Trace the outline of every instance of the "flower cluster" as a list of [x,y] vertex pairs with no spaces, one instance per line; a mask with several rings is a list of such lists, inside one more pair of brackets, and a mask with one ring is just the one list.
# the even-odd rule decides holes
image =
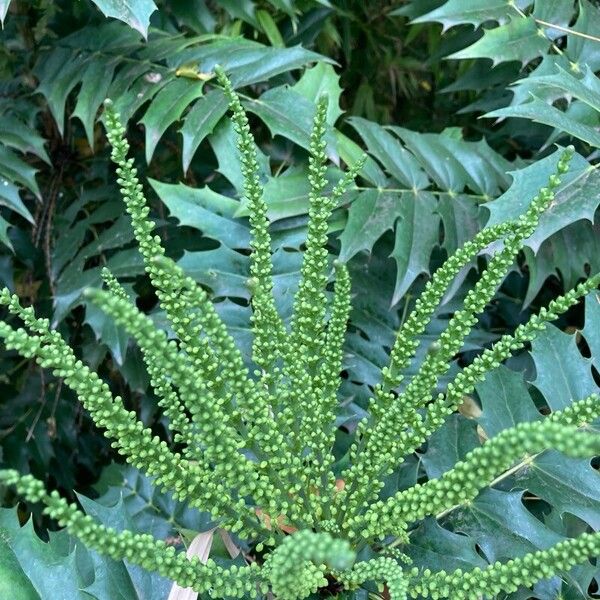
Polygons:
[[[300,600],[332,583],[350,590],[369,582],[384,586],[393,600],[411,597],[471,598],[511,591],[564,570],[600,552],[600,534],[586,534],[514,560],[471,571],[435,572],[412,567],[400,549],[415,522],[468,502],[524,456],[553,447],[569,456],[589,457],[600,453],[600,438],[583,427],[600,416],[600,395],[585,397],[541,420],[507,429],[474,450],[441,477],[421,483],[383,500],[378,496],[387,476],[431,435],[489,373],[600,284],[600,274],[592,276],[482,352],[440,393],[438,383],[549,204],[574,152],[566,148],[552,177],[519,219],[485,229],[456,252],[434,274],[399,331],[389,359],[371,399],[368,414],[359,424],[348,464],[336,479],[333,452],[343,345],[350,310],[351,282],[347,266],[332,260],[327,251],[327,219],[362,167],[362,161],[351,167],[330,194],[325,194],[327,98],[317,102],[309,152],[310,212],[301,274],[289,328],[275,309],[270,235],[254,142],[242,104],[222,69],[216,69],[217,79],[228,99],[239,147],[253,241],[249,287],[252,293],[253,366],[247,365],[205,291],[167,256],[155,229],[119,118],[108,100],[105,105],[105,121],[121,191],[148,274],[177,340],[172,340],[138,309],[110,272],[103,271],[106,290],[88,289],[86,297],[131,334],[141,350],[150,379],[179,452],[151,432],[95,372],[80,362],[62,337],[7,290],[0,291],[0,303],[23,324],[19,328],[0,321],[0,334],[6,346],[54,371],[77,395],[98,426],[128,462],[153,476],[156,485],[171,491],[175,497],[211,514],[218,524],[255,544],[257,559],[246,566],[224,568],[209,560],[205,565],[148,536],[107,529],[31,477],[9,470],[0,472],[0,483],[14,486],[27,501],[44,503],[46,513],[93,549],[158,572],[182,585],[217,598],[238,598],[270,593],[283,600]],[[416,354],[420,338],[456,275],[473,257],[497,240],[502,245],[417,371],[398,393],[404,372]],[[335,284],[329,307],[326,290],[331,278]],[[391,535],[397,537],[390,548],[380,543]]]

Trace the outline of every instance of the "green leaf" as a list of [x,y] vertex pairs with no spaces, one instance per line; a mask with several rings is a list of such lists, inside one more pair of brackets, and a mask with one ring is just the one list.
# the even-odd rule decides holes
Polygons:
[[272,46],[281,48],[285,47],[285,44],[277,26],[277,25],[268,11],[264,10],[258,10],[256,13],[257,20],[260,27],[267,37]]
[[4,27],[4,22],[11,0],[0,0],[0,22]]
[[475,542],[469,537],[451,532],[443,528],[432,518],[428,518],[410,533],[410,544],[404,550],[413,561],[413,566],[434,571],[444,570],[449,573],[457,569],[469,570],[475,567],[484,568],[488,565],[483,558],[477,553]]
[[127,349],[129,338],[129,334],[111,318],[108,318],[104,312],[92,303],[86,303],[85,321],[94,331],[96,340],[108,347],[114,359],[118,365],[123,365]]
[[[343,134],[336,130],[335,134],[340,156],[346,164],[353,165],[357,163],[364,154],[361,148],[352,140]],[[365,163],[359,173],[359,175],[371,184],[380,187],[385,187],[387,184],[387,179],[385,174],[376,162],[368,154]]]
[[153,0],[92,0],[107,17],[114,17],[128,24],[128,25],[142,34],[147,39],[150,17],[157,8]]
[[445,191],[459,192],[463,190],[469,179],[468,175],[463,166],[452,153],[440,141],[440,136],[433,134],[422,134],[399,127],[391,126],[387,128],[398,135],[421,164],[425,170],[437,185]]
[[77,103],[72,116],[78,118],[83,124],[90,147],[94,149],[94,126],[98,110],[103,101],[107,98],[107,94],[110,84],[112,83],[116,61],[108,64],[100,61],[92,61],[88,63],[82,78],[82,84],[77,96]]
[[207,187],[199,188],[192,188],[182,184],[173,185],[149,179],[150,183],[162,201],[169,208],[170,215],[178,219],[181,225],[187,225],[202,231],[204,235],[221,242],[230,248],[250,248],[249,228],[234,217],[240,203],[230,198],[217,193]]
[[[267,126],[273,136],[280,135],[308,150],[310,143],[310,133],[315,112],[315,105],[295,90],[287,86],[280,86],[267,91],[257,100],[251,99],[244,102],[245,108],[259,117]],[[325,136],[327,144],[327,154],[331,160],[338,163],[338,157],[335,137],[330,127]]]
[[6,245],[12,252],[14,249],[9,237],[8,236],[8,228],[12,225],[1,216],[0,217],[0,241]]
[[[240,166],[240,156],[236,141],[236,135],[230,120],[223,120],[216,127],[209,141],[218,161],[218,167],[217,171],[223,175],[234,187],[238,194],[242,195],[244,188],[244,178]],[[260,178],[264,181],[270,173],[269,158],[256,146],[257,159],[259,166]]]
[[255,14],[255,3],[250,0],[218,0],[218,4],[220,5],[229,13],[231,17],[243,20],[258,29],[258,25]]
[[429,186],[429,180],[418,161],[401,145],[399,141],[382,127],[373,122],[357,117],[353,117],[347,120],[362,138],[367,147],[369,153],[380,162],[383,166],[396,180],[400,184],[412,190],[423,189]]
[[[310,184],[307,178],[308,172],[305,165],[300,164],[296,167],[290,168],[276,177],[269,177],[264,185],[263,197],[268,206],[268,215],[271,222],[306,214],[309,208],[309,200]],[[325,175],[327,182],[324,193],[329,194],[340,179],[341,173],[337,168],[328,168]],[[248,203],[246,198],[242,198],[235,216],[240,217],[249,217]],[[344,204],[355,195],[355,191],[350,191],[342,199],[340,204]],[[335,220],[330,221],[330,231],[335,228]]]
[[595,530],[600,529],[600,473],[590,465],[590,461],[586,459],[576,459],[567,457],[555,451],[548,451],[535,458],[532,464],[525,469],[521,470],[515,480],[516,484],[527,489],[532,493],[548,502],[561,515],[568,513],[576,515],[587,523]]
[[[199,252],[190,252],[186,251],[178,263],[186,272],[197,281],[210,288],[215,297],[230,297],[250,299],[250,291],[247,284],[250,273],[250,264],[248,256],[230,249],[223,245],[216,249]],[[273,254],[273,278],[274,292],[279,309],[287,315],[292,304],[294,291],[297,285],[299,278],[302,256],[300,252],[290,252],[280,249]]]
[[597,370],[600,372],[600,291],[595,291],[586,297],[585,304],[585,324],[582,333],[590,349],[591,353],[592,361]]
[[387,231],[394,228],[395,223],[402,212],[399,194],[374,189],[361,192],[351,205],[349,211],[347,224],[340,237],[341,247],[339,258],[342,262],[346,262],[355,255],[362,250],[371,250],[375,242]]
[[[15,600],[40,600],[40,596],[22,569],[17,558],[10,547],[8,542],[0,534],[0,597],[7,598],[12,598]],[[0,514],[0,523],[3,517]],[[0,524],[0,532],[2,530]]]
[[[232,53],[230,57],[221,53],[212,52],[212,63],[211,67],[218,63],[226,70],[234,86],[240,87],[267,80],[279,74],[300,68],[311,62],[328,61],[326,57],[298,46],[287,48],[278,48],[266,47],[256,43],[254,48],[245,47],[242,52]],[[216,42],[213,46],[218,47]],[[227,50],[226,46],[223,50]]]
[[295,16],[294,7],[294,0],[267,0],[275,8],[284,12],[289,16],[293,18]]
[[488,562],[492,563],[499,560],[507,560],[524,555],[529,552],[547,548],[560,541],[562,537],[547,527],[527,510],[522,502],[523,491],[506,492],[493,489],[485,489],[474,501],[453,511],[450,518],[454,530],[468,535],[478,544]]
[[179,266],[190,276],[200,283],[207,286],[212,290],[212,294],[217,297],[233,297],[249,299],[251,294],[247,284],[250,274],[248,257],[221,244],[218,249],[196,252],[185,251],[184,255],[178,262]]
[[0,178],[0,204],[6,206],[21,215],[31,223],[35,222],[31,214],[20,198],[18,188],[12,183],[4,179]]
[[591,359],[585,358],[581,355],[577,347],[575,336],[564,333],[554,326],[549,324],[549,328],[532,342],[531,354],[535,364],[537,374],[536,378],[532,383],[541,391],[552,410],[558,410],[569,406],[573,401],[582,399],[592,393],[597,393],[599,387],[594,380],[591,369]]
[[[568,27],[573,16],[574,8],[572,3],[561,0],[546,0],[535,2],[533,13],[534,18],[548,22],[563,27]],[[545,27],[544,30],[546,36],[553,40],[564,35],[564,32],[551,27]]]
[[[517,14],[507,0],[449,0],[436,9],[412,20],[412,23],[421,23],[434,21],[442,23],[444,31],[453,26],[466,23],[478,26],[488,21],[494,20],[502,23],[507,21]],[[525,9],[531,4],[533,0],[516,0],[515,5],[521,9]]]
[[511,106],[486,113],[485,117],[509,117],[526,118],[536,122],[551,126],[586,142],[595,147],[600,147],[600,134],[594,128],[577,121],[569,117],[566,113],[538,98],[534,95],[532,100],[524,104],[520,104],[516,106]]
[[78,496],[85,511],[106,526],[121,530],[126,528],[138,532],[150,533],[161,540],[184,529],[199,531],[205,530],[211,522],[210,516],[175,500],[169,492],[161,492],[153,483],[153,479],[130,466],[114,464],[103,471],[102,477],[96,486],[101,496],[93,500],[86,497]]
[[520,17],[516,16],[508,24],[485,30],[482,38],[467,48],[451,54],[448,58],[459,59],[490,58],[494,65],[504,62],[513,61],[519,61],[524,65],[536,58],[547,53],[551,42],[543,35],[532,17]]
[[540,420],[542,416],[536,407],[529,393],[522,374],[513,371],[501,364],[500,366],[487,374],[485,380],[475,386],[482,406],[482,414],[477,419],[488,437],[492,437],[504,430],[524,422]]
[[39,81],[37,92],[42,94],[46,99],[49,108],[56,122],[60,134],[63,135],[64,131],[65,106],[68,95],[82,79],[85,57],[83,53],[74,54],[71,49],[58,46],[41,58],[35,66],[34,72]]
[[593,226],[589,221],[578,221],[561,229],[543,242],[536,254],[529,248],[525,246],[524,253],[529,271],[529,280],[527,292],[524,301],[524,306],[528,306],[535,298],[548,278],[552,276],[560,278],[563,289],[571,289],[583,278],[587,277],[589,273],[600,272],[600,226]]
[[[12,552],[11,562],[17,561],[22,572],[28,581],[28,585],[23,587],[23,600],[35,599],[48,600],[59,598],[79,599],[84,600],[87,596],[80,591],[74,550],[64,553],[53,542],[46,543],[39,539],[34,531],[31,518],[22,528],[19,524],[15,509],[0,509],[0,549],[7,548]],[[16,571],[15,576],[21,579],[20,574]]]
[[[576,153],[571,162],[569,172],[561,177],[562,182],[558,188],[554,202],[540,218],[539,226],[526,243],[536,253],[543,242],[553,234],[568,225],[584,218],[593,222],[595,211],[600,202],[600,174],[581,156]],[[484,205],[490,214],[486,227],[517,218],[526,210],[531,200],[540,188],[546,185],[548,177],[555,167],[561,153],[561,149],[523,169],[511,172],[513,182],[509,190],[497,199]]]
[[434,432],[430,437],[427,444],[427,450],[420,457],[429,479],[438,478],[444,473],[453,468],[455,464],[463,459],[467,453],[480,445],[476,427],[476,422],[466,418],[460,414],[453,414],[448,418],[443,427]]
[[146,133],[145,139],[146,161],[150,163],[154,151],[163,134],[172,123],[180,119],[183,112],[188,105],[203,94],[203,82],[194,81],[184,78],[177,78],[166,85],[161,89],[153,100],[140,122],[144,124]]
[[196,101],[191,109],[185,117],[184,122],[180,130],[183,140],[182,164],[184,172],[188,170],[194,155],[201,142],[212,132],[219,121],[227,111],[227,104],[223,92],[219,89],[213,89]]
[[476,193],[489,198],[498,196],[509,184],[510,180],[507,174],[512,165],[500,155],[490,148],[485,139],[475,142],[467,142],[462,139],[462,132],[456,128],[450,128],[445,130],[438,137],[439,142],[460,164],[467,175],[466,186]]
[[0,142],[7,146],[14,148],[24,153],[32,153],[48,164],[52,164],[44,147],[46,140],[40,136],[36,130],[10,115],[2,114],[2,130],[0,134]]
[[305,71],[300,79],[293,87],[294,90],[315,104],[321,95],[325,95],[328,97],[327,120],[328,124],[334,125],[337,120],[344,112],[340,107],[339,102],[342,93],[342,89],[339,84],[340,77],[335,72],[333,66],[324,62],[318,62],[315,66],[310,68]]
[[579,12],[577,20],[572,28],[574,31],[591,36],[592,39],[576,35],[568,35],[566,51],[570,60],[581,67],[585,66],[594,72],[600,70],[600,52],[598,52],[598,43],[597,39],[600,28],[600,9],[588,0],[578,0]]
[[435,197],[429,193],[414,194],[409,192],[403,192],[398,199],[400,210],[400,219],[396,224],[394,248],[391,257],[395,260],[397,269],[396,276],[396,282],[391,304],[395,305],[404,295],[417,278],[422,274],[429,274],[429,264],[432,250],[437,244],[439,236],[439,217],[436,213],[437,203]]
[[[35,178],[37,170],[28,164],[7,147],[0,145],[0,176],[6,180],[21,184],[27,188],[39,198],[41,198],[41,194]],[[5,188],[3,195],[6,193],[9,185],[2,184]],[[8,190],[9,197],[5,200],[10,201],[11,196]],[[24,217],[27,214],[23,212]]]

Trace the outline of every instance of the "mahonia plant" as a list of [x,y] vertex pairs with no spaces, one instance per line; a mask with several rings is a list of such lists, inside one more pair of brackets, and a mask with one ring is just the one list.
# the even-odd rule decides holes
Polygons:
[[[468,599],[514,591],[600,554],[600,533],[587,533],[543,550],[481,569],[432,572],[412,566],[402,550],[415,523],[469,501],[524,455],[553,448],[573,457],[592,457],[600,452],[600,437],[584,430],[585,425],[600,416],[600,395],[591,395],[540,421],[520,424],[485,442],[437,479],[419,483],[384,500],[379,498],[385,479],[430,436],[492,370],[600,284],[600,275],[594,275],[487,348],[439,394],[437,385],[550,202],[574,151],[565,149],[552,176],[519,219],[482,230],[437,269],[403,323],[351,447],[349,463],[336,479],[333,453],[345,331],[350,309],[351,284],[347,266],[331,259],[326,248],[328,219],[363,164],[352,166],[329,195],[325,194],[327,98],[318,100],[310,144],[310,211],[300,279],[289,326],[278,313],[274,296],[270,233],[254,142],[244,110],[226,75],[217,67],[216,75],[228,99],[239,147],[252,233],[251,273],[253,348],[250,370],[204,289],[168,258],[154,227],[119,118],[109,100],[105,105],[105,122],[122,193],[148,274],[175,335],[176,341],[139,310],[110,272],[104,272],[106,290],[89,289],[86,296],[130,333],[141,349],[153,388],[172,429],[176,451],[145,427],[97,374],[81,362],[57,331],[5,289],[0,294],[0,302],[24,324],[17,329],[1,321],[0,333],[7,347],[51,370],[71,388],[124,459],[153,477],[156,485],[193,507],[210,513],[220,526],[255,545],[255,558],[246,565],[226,568],[209,559],[205,564],[148,535],[108,529],[31,476],[4,469],[0,478],[28,501],[44,503],[44,512],[93,550],[158,572],[185,587],[219,598],[253,597],[269,593],[282,600],[301,600],[334,581],[339,589],[354,589],[370,581],[385,587],[393,600],[417,597]],[[406,382],[402,376],[417,351],[421,335],[459,270],[494,241],[502,244],[415,374]],[[335,281],[330,306],[326,291],[332,271]],[[370,559],[357,561],[358,552]]]

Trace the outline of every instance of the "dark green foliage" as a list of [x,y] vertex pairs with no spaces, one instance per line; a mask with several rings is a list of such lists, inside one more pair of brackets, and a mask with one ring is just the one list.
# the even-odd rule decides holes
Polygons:
[[[169,2],[136,0],[125,13],[111,14],[108,1],[0,1],[0,189],[0,280],[58,329],[76,352],[153,432],[179,449],[137,342],[83,294],[85,288],[101,286],[103,266],[119,278],[128,297],[161,328],[167,323],[144,269],[108,163],[106,143],[98,122],[100,102],[110,94],[127,123],[134,156],[148,178],[151,213],[169,256],[209,293],[248,365],[252,355],[249,206],[233,130],[226,117],[225,96],[212,71],[218,61],[232,77],[257,139],[257,159],[274,249],[273,287],[276,307],[288,325],[298,283],[311,189],[308,182],[310,129],[319,95],[327,94],[325,196],[329,197],[345,165],[356,164],[364,148],[368,155],[355,184],[339,199],[329,223],[328,252],[348,263],[353,294],[333,446],[335,476],[347,468],[353,439],[398,331],[426,283],[445,258],[484,228],[518,217],[555,166],[561,151],[552,144],[574,143],[577,151],[552,203],[460,351],[436,385],[439,392],[483,349],[600,268],[597,165],[600,51],[598,5],[594,1],[479,2],[448,0],[393,2],[290,0]],[[535,421],[598,389],[597,293],[590,292],[581,308],[567,311],[534,342],[478,384],[441,429],[386,478],[380,496],[384,500],[420,481],[436,478],[471,451],[514,424]],[[543,452],[464,507],[415,527],[405,551],[419,568],[466,569],[545,548],[598,526],[597,463]],[[32,473],[74,501],[74,489],[90,497],[105,465],[118,457],[61,379],[9,351],[0,356],[0,457],[1,465]],[[404,372],[409,381],[499,245],[484,246],[459,273],[427,328],[420,334],[417,355]],[[595,566],[588,563],[509,598],[590,598],[597,588]],[[206,515],[168,530],[152,518],[133,530],[189,544],[195,532],[211,529]],[[103,578],[106,560],[81,558],[69,576],[84,590]],[[39,555],[88,555],[80,541],[38,546]],[[169,582],[146,581],[139,572],[129,575],[134,587],[168,595]],[[26,521],[25,512],[1,517],[4,532]],[[54,526],[30,503],[36,526]],[[215,534],[211,556],[229,558]],[[142,494],[161,495],[143,478]],[[12,557],[0,563],[19,576]],[[10,507],[15,495],[9,491],[1,500]],[[39,589],[38,597],[54,597],[55,591]],[[97,589],[99,599],[113,593]],[[331,302],[333,285],[324,292]]]

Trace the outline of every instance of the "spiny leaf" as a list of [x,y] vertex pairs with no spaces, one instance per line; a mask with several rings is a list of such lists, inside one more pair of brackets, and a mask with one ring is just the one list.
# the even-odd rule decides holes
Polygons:
[[[577,153],[572,160],[569,172],[563,176],[554,201],[547,211],[541,216],[539,225],[535,232],[525,243],[536,252],[546,238],[569,224],[582,219],[593,221],[596,208],[600,202],[600,195],[597,182],[598,178],[597,170]],[[513,219],[524,211],[528,202],[545,182],[547,172],[557,161],[560,154],[560,149],[551,155],[521,170],[512,172],[513,183],[507,192],[495,200],[484,205],[490,213],[490,217],[486,224],[488,226]]]
[[533,383],[543,394],[549,406],[554,410],[562,409],[571,404],[573,400],[579,399],[598,391],[598,386],[594,380],[591,369],[591,360],[583,357],[577,348],[574,336],[562,332],[551,324],[545,333],[532,342],[532,356],[536,366],[537,376]]
[[[459,24],[468,23],[478,26],[488,21],[494,20],[500,23],[506,22],[517,14],[515,10],[507,0],[448,0],[438,8],[414,19],[412,23],[419,23],[435,21],[442,23],[444,30]],[[515,5],[520,9],[525,9],[531,4],[533,0],[516,0]]]
[[596,147],[600,147],[600,135],[594,128],[568,117],[566,113],[547,103],[534,96],[532,100],[527,103],[496,110],[486,114],[489,117],[507,117],[528,118],[535,122],[544,124],[560,130],[586,142],[591,145]]
[[183,125],[179,130],[182,136],[183,140],[182,163],[184,172],[188,169],[195,153],[203,139],[213,131],[215,126],[227,111],[227,107],[224,96],[221,90],[217,89],[213,89],[205,95],[199,98],[185,117]]
[[146,132],[146,160],[149,164],[157,144],[167,128],[174,122],[179,120],[186,107],[192,102],[203,95],[203,87],[202,82],[194,82],[181,77],[170,82],[161,89],[156,96],[140,122],[144,124]]
[[541,419],[542,415],[537,409],[529,393],[521,373],[517,373],[502,365],[496,369],[488,373],[484,381],[476,385],[476,390],[482,405],[482,413],[477,420],[481,425],[488,437],[492,437],[504,430],[523,422],[528,422]]
[[162,201],[168,208],[172,217],[178,218],[180,225],[187,225],[202,231],[204,235],[221,242],[231,248],[250,248],[249,229],[234,218],[235,214],[239,207],[239,202],[215,192],[208,187],[200,188],[194,188],[180,184],[176,185],[163,183],[149,178],[150,183]]
[[429,186],[429,181],[421,166],[414,156],[403,147],[397,139],[380,126],[375,123],[359,117],[353,117],[347,120],[357,131],[365,143],[370,154],[374,156],[396,180],[400,184],[406,186],[410,189],[423,189]]
[[101,104],[107,96],[108,89],[113,79],[115,65],[116,61],[112,63],[106,64],[100,61],[93,61],[88,63],[82,78],[82,83],[77,98],[77,103],[72,116],[79,118],[85,129],[88,142],[93,150],[94,146],[94,138],[93,131],[96,114]]
[[332,65],[321,61],[317,63],[314,67],[307,69],[299,80],[293,87],[293,89],[315,104],[320,96],[325,95],[328,97],[327,113],[327,123],[333,125],[344,112],[339,105],[339,100],[342,93],[342,89],[339,84],[340,77],[336,74]]
[[536,458],[529,467],[519,472],[515,479],[517,485],[527,489],[532,493],[548,502],[561,515],[568,513],[576,515],[597,531],[600,527],[600,475],[590,464],[590,460],[569,458],[554,451],[549,451]]
[[0,0],[0,22],[4,27],[4,23],[8,9],[10,5],[11,0]]
[[[586,66],[592,71],[597,71],[600,67],[600,54],[598,50],[599,41],[576,35],[567,35],[567,53],[570,60],[580,67]],[[579,12],[577,20],[573,26],[573,30],[593,37],[597,37],[600,30],[600,9],[588,0],[578,0]]]
[[424,569],[429,568],[433,570],[443,569],[449,572],[459,568],[466,570],[475,567],[485,567],[487,563],[477,552],[474,540],[466,536],[451,532],[441,526],[432,518],[427,518],[410,534],[410,544],[406,547],[405,551],[412,560],[414,565]]
[[539,29],[533,17],[521,17],[515,16],[508,24],[485,30],[482,38],[467,48],[450,55],[449,58],[458,59],[487,58],[491,59],[494,65],[509,61],[519,61],[524,65],[536,58],[545,54],[549,48],[550,42]]
[[409,192],[403,192],[397,199],[400,209],[400,217],[396,225],[394,249],[390,256],[395,260],[397,268],[395,290],[390,304],[395,305],[404,295],[417,278],[423,274],[429,274],[429,266],[432,247],[437,246],[439,235],[439,217],[436,213],[437,204],[434,196],[428,192],[415,195]]
[[341,247],[339,259],[345,262],[362,250],[366,249],[370,250],[376,241],[387,231],[394,227],[395,222],[401,213],[398,194],[373,189],[362,192],[350,206],[347,225],[340,237]]
[[464,459],[467,453],[480,445],[476,429],[476,422],[466,418],[459,414],[452,414],[443,427],[429,437],[427,450],[420,457],[429,479],[439,478],[444,473],[452,468],[458,462]]
[[478,544],[487,560],[492,563],[498,560],[507,560],[542,548],[546,548],[560,541],[562,537],[544,525],[526,509],[522,502],[523,491],[506,492],[493,489],[486,489],[470,505],[457,508],[451,515],[451,521],[455,531],[466,534]]
[[147,39],[150,17],[157,8],[153,0],[92,0],[107,17],[113,17],[125,22],[131,27],[140,32]]

